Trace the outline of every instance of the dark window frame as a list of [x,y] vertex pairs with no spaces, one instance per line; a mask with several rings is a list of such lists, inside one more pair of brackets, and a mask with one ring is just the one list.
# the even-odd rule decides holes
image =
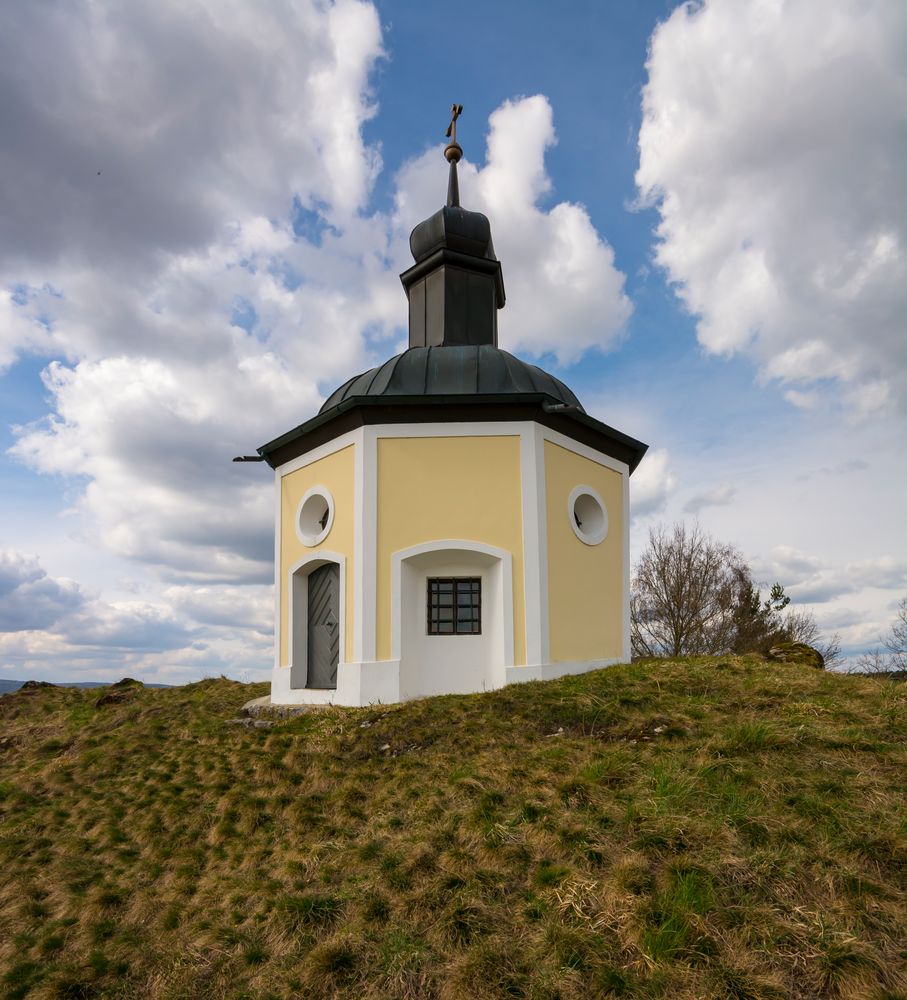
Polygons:
[[[426,622],[427,634],[433,636],[482,635],[482,577],[429,577],[426,584]],[[442,614],[450,608],[450,618],[442,620]],[[449,602],[442,603],[442,594],[449,597]],[[443,625],[450,623],[450,631],[443,630]],[[460,601],[461,595],[469,600]]]

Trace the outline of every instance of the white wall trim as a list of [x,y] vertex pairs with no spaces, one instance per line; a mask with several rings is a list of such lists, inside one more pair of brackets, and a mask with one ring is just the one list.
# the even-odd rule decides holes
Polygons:
[[544,427],[533,422],[533,436],[537,470],[536,485],[537,505],[539,513],[537,529],[537,543],[539,555],[539,610],[540,640],[539,663],[544,664],[550,660],[550,642],[549,619],[550,613],[548,557],[547,477],[544,444]]
[[402,608],[402,563],[412,557],[435,552],[469,552],[478,553],[501,560],[502,579],[504,650],[505,667],[513,664],[514,629],[513,616],[513,587],[512,554],[507,550],[477,541],[461,539],[446,539],[423,543],[392,553],[391,560],[392,583],[391,592],[391,655],[394,660],[401,660]]
[[495,436],[507,437],[519,435],[534,425],[535,421],[477,421],[477,422],[401,424],[382,424],[368,425],[378,438],[458,437]]
[[623,646],[622,653],[623,661],[629,663],[632,657],[630,631],[630,525],[629,474],[629,469],[623,477],[622,501],[623,507]]
[[561,433],[541,425],[538,425],[544,439],[563,448],[624,475],[629,475],[629,466],[605,454],[575,440]]
[[289,671],[285,670],[275,673],[272,680],[271,698],[272,704],[279,705],[306,704],[311,705],[337,705],[353,707],[362,707],[374,704],[392,704],[400,701],[399,678],[400,664],[396,661],[339,663],[336,689],[291,688]]
[[281,596],[282,592],[281,567],[282,500],[282,489],[280,472],[275,469],[275,528],[274,551],[274,599],[275,611],[274,638],[275,642],[274,659],[274,670],[280,669],[281,633]]
[[580,674],[608,667],[621,662],[615,658],[584,661],[567,661],[541,664],[536,666],[518,667],[508,667],[506,671],[506,684],[534,681],[543,681],[555,679],[562,676]]
[[361,439],[362,428],[360,427],[346,433],[300,456],[277,467],[276,471],[279,476],[285,476],[357,443]]
[[[334,563],[339,565],[339,613],[338,631],[339,649],[339,664],[347,663],[346,635],[346,557],[339,553],[322,549],[311,553],[294,563],[288,570],[286,578],[288,609],[288,667],[291,675],[295,670],[301,670],[301,665],[294,663],[294,632],[300,623],[295,622],[296,615],[293,581],[295,574],[301,569],[309,567],[308,572],[302,575],[306,578],[313,570],[327,563]],[[307,616],[301,615],[302,629],[307,630]]]
[[363,627],[363,614],[365,579],[363,568],[363,554],[365,542],[364,529],[365,508],[364,479],[364,452],[362,428],[358,428],[354,449],[353,569],[353,628],[352,661],[362,661],[364,644]]
[[524,578],[524,603],[526,642],[526,661],[528,665],[541,664],[547,660],[547,632],[548,610],[547,583],[547,560],[544,548],[544,523],[546,519],[544,485],[544,461],[539,452],[537,436],[530,427],[520,433],[520,453]]
[[352,430],[278,467],[275,471],[282,477],[360,441],[365,430],[376,438],[455,437],[490,436],[514,436],[532,430],[537,430],[542,438],[616,471],[629,473],[628,465],[559,432],[531,420],[523,421],[510,421],[444,422],[412,424],[374,424]]
[[361,635],[361,655],[356,658],[368,662],[374,661],[376,657],[377,599],[377,541],[378,435],[374,426],[365,426],[358,448],[362,455],[361,469],[362,473],[361,485],[357,484],[357,502],[361,503],[362,515],[358,520],[361,551],[357,556],[357,571],[361,593],[357,614],[357,629]]
[[[353,639],[352,660],[371,663],[375,657],[377,570],[377,463],[378,439],[385,438],[472,437],[520,437],[520,449],[524,576],[523,580],[527,663],[547,663],[550,645],[547,542],[547,518],[544,451],[544,440],[549,441],[625,476],[629,474],[628,466],[535,421],[529,420],[407,424],[374,424],[355,429],[277,468],[279,494],[279,476],[286,475],[352,445],[356,445],[353,611]],[[278,612],[275,661],[279,660],[280,641]],[[624,521],[626,527],[629,519],[625,481]],[[280,502],[278,497],[278,540]],[[279,611],[279,592],[275,599]],[[279,559],[279,543],[275,547]]]

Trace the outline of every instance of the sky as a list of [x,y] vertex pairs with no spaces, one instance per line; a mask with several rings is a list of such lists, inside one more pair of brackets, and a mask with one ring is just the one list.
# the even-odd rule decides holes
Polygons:
[[590,414],[651,445],[631,482],[632,554],[639,555],[651,526],[695,519],[717,539],[737,546],[766,586],[775,581],[852,657],[877,643],[907,590],[907,247],[907,59],[907,7],[899,0],[774,0],[499,2],[158,0],[42,4],[13,0],[0,14],[0,677],[184,683],[212,675],[265,681],[273,658],[273,476],[266,466],[230,462],[311,416],[335,386],[405,347],[406,300],[397,275],[409,266],[408,233],[445,200],[446,166],[441,153],[451,103],[460,102],[461,202],[489,216],[508,295],[499,320],[500,346],[548,369],[574,388]]

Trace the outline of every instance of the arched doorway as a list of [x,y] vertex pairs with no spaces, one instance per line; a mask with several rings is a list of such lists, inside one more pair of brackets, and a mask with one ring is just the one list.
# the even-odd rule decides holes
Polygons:
[[341,557],[329,557],[323,552],[297,565],[291,573],[292,604],[290,617],[291,687],[324,690],[336,689],[338,665],[344,660],[344,565]]
[[339,566],[335,563],[327,563],[314,570],[308,575],[307,600],[307,646],[306,657],[307,667],[306,688],[336,688],[339,657]]

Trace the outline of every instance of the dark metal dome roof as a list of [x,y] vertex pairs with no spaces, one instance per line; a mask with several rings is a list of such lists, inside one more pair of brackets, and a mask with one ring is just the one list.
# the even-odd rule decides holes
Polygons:
[[527,363],[509,353],[489,344],[452,346],[413,347],[393,357],[381,365],[351,379],[335,390],[318,411],[324,414],[349,399],[364,397],[425,396],[463,396],[543,394],[580,412],[584,412],[576,396],[563,382],[538,367]]

